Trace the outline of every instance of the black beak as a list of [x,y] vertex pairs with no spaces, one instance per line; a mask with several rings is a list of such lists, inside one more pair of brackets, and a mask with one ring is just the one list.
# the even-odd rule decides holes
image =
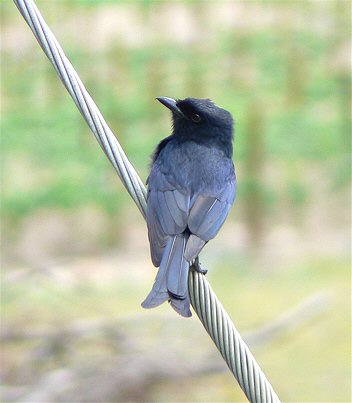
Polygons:
[[168,97],[157,97],[156,99],[169,109],[174,113],[179,116],[184,117],[184,115],[180,109],[178,107],[176,103],[176,100],[173,99]]

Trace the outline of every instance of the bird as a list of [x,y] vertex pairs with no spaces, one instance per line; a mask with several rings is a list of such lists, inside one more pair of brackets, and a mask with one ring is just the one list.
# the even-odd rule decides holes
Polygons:
[[205,272],[199,264],[198,255],[209,240],[214,238],[223,224],[235,199],[236,193],[236,179],[233,154],[234,123],[231,113],[219,107],[209,99],[188,98],[180,100],[167,97],[155,98],[172,112],[172,134],[162,140],[153,151],[150,173],[147,179],[147,210],[146,215],[151,257],[152,262],[158,270],[152,289],[141,305],[145,308],[155,308],[167,300],[178,314],[184,317],[192,316],[188,291],[188,274],[191,266],[201,272]]

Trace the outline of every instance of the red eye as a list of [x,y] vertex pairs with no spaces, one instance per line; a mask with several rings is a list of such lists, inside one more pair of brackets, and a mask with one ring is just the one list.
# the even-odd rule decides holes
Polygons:
[[192,114],[191,119],[193,122],[198,123],[202,120],[201,116],[198,114]]

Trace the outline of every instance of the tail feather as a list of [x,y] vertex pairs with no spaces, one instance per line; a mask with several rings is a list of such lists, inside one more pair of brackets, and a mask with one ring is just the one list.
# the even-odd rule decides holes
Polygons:
[[187,317],[191,317],[192,315],[191,311],[190,310],[190,305],[189,298],[187,295],[186,298],[183,299],[173,298],[170,299],[170,304],[176,312],[182,316]]
[[169,255],[171,254],[175,240],[173,237],[167,244],[164,251],[161,263],[156,276],[152,289],[145,300],[142,303],[142,307],[147,308],[152,308],[158,306],[164,302],[169,299],[169,295],[167,287],[167,277],[168,263]]
[[152,308],[157,306],[168,300],[169,300],[172,307],[181,315],[187,317],[191,316],[187,282],[188,280],[189,262],[185,259],[184,254],[188,236],[184,234],[177,235],[170,239],[164,250],[161,262],[152,290],[142,304],[143,308]]
[[172,294],[177,298],[184,299],[187,295],[187,282],[189,267],[189,262],[185,259],[184,254],[185,247],[187,242],[186,236],[175,236],[175,241],[174,248],[172,248],[169,258],[168,264],[167,287],[168,291]]

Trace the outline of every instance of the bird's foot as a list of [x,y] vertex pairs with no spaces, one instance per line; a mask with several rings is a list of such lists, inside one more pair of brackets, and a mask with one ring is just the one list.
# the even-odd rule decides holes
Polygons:
[[207,269],[203,268],[200,262],[199,261],[199,257],[195,258],[193,262],[192,261],[191,269],[196,271],[204,275],[206,275],[208,271]]

